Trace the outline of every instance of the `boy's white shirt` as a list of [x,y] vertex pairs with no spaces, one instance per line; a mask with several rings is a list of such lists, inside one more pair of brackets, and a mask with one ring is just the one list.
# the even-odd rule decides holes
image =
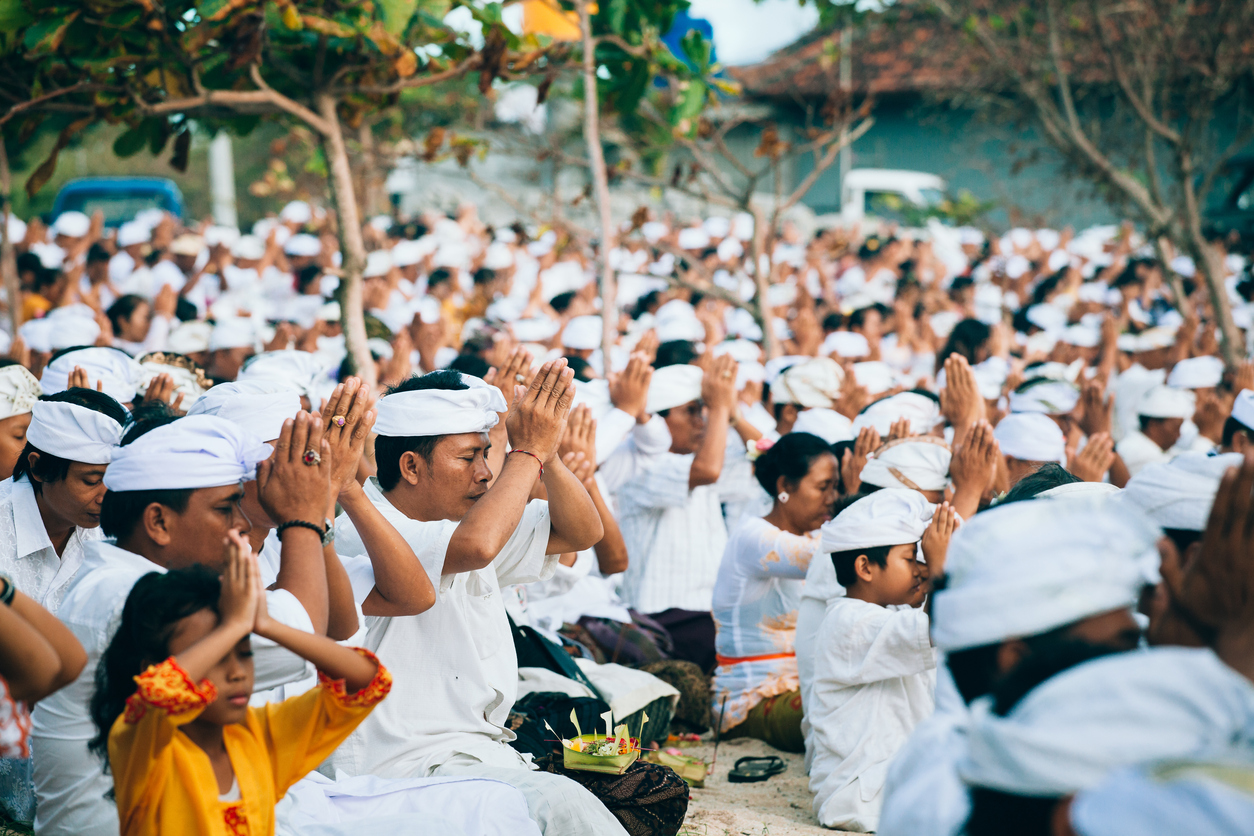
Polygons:
[[936,654],[929,641],[929,618],[921,608],[890,609],[846,596],[831,600],[815,641],[814,675],[810,704],[806,706],[813,756],[810,770],[815,812],[823,826],[864,831],[876,831],[886,774],[893,757],[919,722],[931,715],[935,704]]

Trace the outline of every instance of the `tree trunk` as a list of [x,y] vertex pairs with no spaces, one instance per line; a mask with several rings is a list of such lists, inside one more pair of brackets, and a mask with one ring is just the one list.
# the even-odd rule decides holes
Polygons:
[[611,349],[617,341],[618,327],[615,280],[610,261],[610,253],[616,243],[611,213],[607,173],[599,131],[599,112],[597,95],[595,49],[587,0],[579,0],[578,6],[583,43],[584,117],[584,138],[588,149],[590,165],[598,207],[601,231],[600,250],[602,315],[603,321],[602,348],[604,373],[611,372]]
[[344,332],[350,371],[360,377],[373,389],[377,382],[374,365],[368,348],[364,318],[362,277],[365,265],[366,255],[350,163],[336,109],[337,102],[331,95],[323,93],[316,97],[318,112],[330,128],[321,140],[329,172],[329,180],[336,211],[342,259],[341,325]]
[[1202,236],[1199,228],[1198,235],[1189,234],[1188,249],[1197,269],[1206,284],[1221,340],[1220,345],[1225,364],[1231,370],[1235,370],[1245,358],[1245,345],[1235,324],[1224,280],[1225,267],[1217,252]]
[[12,337],[17,339],[20,323],[21,297],[15,257],[15,246],[9,235],[9,219],[11,211],[11,173],[2,134],[0,136],[0,274],[7,297]]
[[386,212],[381,199],[382,181],[378,167],[378,160],[371,125],[364,119],[357,133],[361,150],[362,192],[362,207],[365,215],[372,217]]
[[754,304],[751,311],[763,331],[763,342],[767,360],[775,359],[781,352],[778,340],[775,334],[768,300],[769,270],[763,271],[761,261],[766,249],[767,223],[764,211],[755,205],[749,207],[754,217],[754,227],[750,250],[751,267],[756,289]]

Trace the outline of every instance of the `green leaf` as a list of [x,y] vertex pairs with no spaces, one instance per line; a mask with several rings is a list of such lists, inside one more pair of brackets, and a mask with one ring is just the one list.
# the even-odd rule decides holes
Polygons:
[[128,129],[117,137],[112,146],[113,153],[120,158],[125,158],[135,155],[144,148],[148,141],[148,132],[142,122],[141,125]]
[[54,52],[59,46],[69,25],[77,16],[76,12],[67,17],[53,17],[36,22],[27,29],[23,42],[27,50],[42,52]]
[[695,29],[691,29],[686,33],[681,41],[681,46],[686,56],[693,62],[699,74],[704,74],[708,72],[711,58],[712,45]]
[[689,82],[680,100],[672,112],[670,121],[680,132],[689,135],[696,131],[696,118],[704,107],[708,90],[707,84],[700,80],[694,80]]
[[610,0],[608,7],[608,24],[611,31],[618,34],[623,34],[623,31],[627,9],[627,0]]

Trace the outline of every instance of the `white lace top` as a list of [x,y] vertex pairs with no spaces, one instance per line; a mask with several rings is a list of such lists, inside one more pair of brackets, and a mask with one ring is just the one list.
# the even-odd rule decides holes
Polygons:
[[76,528],[67,542],[62,554],[58,556],[45,529],[32,486],[26,477],[16,482],[11,478],[0,482],[0,571],[12,577],[18,589],[55,614],[67,589],[83,562],[83,547],[86,542],[104,539],[99,527],[90,529]]

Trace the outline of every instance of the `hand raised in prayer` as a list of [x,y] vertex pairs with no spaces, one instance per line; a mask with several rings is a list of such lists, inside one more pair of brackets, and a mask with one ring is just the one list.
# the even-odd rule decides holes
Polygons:
[[175,385],[172,377],[166,373],[162,373],[153,378],[143,396],[143,402],[158,402],[171,405],[171,410],[182,413],[181,407],[184,396],[183,392],[175,395]]
[[30,358],[31,353],[29,347],[20,334],[13,337],[8,353],[8,357],[23,366],[29,369],[31,367]]
[[1115,460],[1114,445],[1113,439],[1106,433],[1098,433],[1089,437],[1087,445],[1077,454],[1068,454],[1068,470],[1083,482],[1101,482]]
[[633,353],[639,353],[643,355],[645,362],[651,366],[656,357],[657,350],[660,344],[655,330],[650,329],[643,334],[633,350]]
[[1246,361],[1239,364],[1233,378],[1232,392],[1239,393],[1246,389],[1254,389],[1254,361]]
[[321,416],[317,413],[308,413],[301,411],[295,418],[285,421],[273,454],[257,466],[257,478],[259,499],[269,518],[278,524],[298,519],[320,525],[327,511],[331,486],[332,456],[329,443],[324,434]]
[[500,368],[492,367],[484,377],[485,382],[495,386],[501,391],[507,405],[512,403],[515,389],[526,381],[531,380],[531,366],[533,362],[533,355],[519,344],[505,357]]
[[931,521],[921,539],[921,547],[931,580],[936,579],[943,575],[948,546],[953,533],[959,525],[958,517],[953,508],[948,502],[942,502],[937,508]]
[[1088,436],[1111,433],[1113,412],[1115,400],[1113,395],[1106,397],[1104,384],[1095,379],[1081,383],[1081,394],[1077,418],[1080,429]]
[[515,387],[514,396],[505,422],[511,448],[524,450],[536,456],[546,467],[556,454],[571,406],[575,389],[573,381],[574,375],[564,358],[545,363],[533,378],[529,388]]
[[584,403],[571,409],[567,424],[567,428],[559,447],[559,453],[564,460],[569,453],[581,453],[584,459],[595,464],[596,456],[596,421],[592,417],[591,409]]
[[841,363],[844,375],[840,385],[840,395],[832,409],[852,421],[871,401],[871,397],[868,389],[857,382],[851,362],[845,361]]
[[587,458],[583,452],[569,452],[562,455],[562,462],[566,467],[585,487],[589,487],[593,480],[596,470],[595,463]]
[[841,476],[845,496],[851,496],[859,491],[861,482],[860,475],[870,455],[880,446],[881,442],[878,431],[871,427],[863,427],[859,432],[853,449],[844,451],[841,463]]
[[735,386],[738,363],[728,354],[713,359],[704,375],[702,382],[702,399],[711,412],[720,411],[729,416],[736,405],[736,391]]
[[297,331],[294,325],[288,322],[279,322],[275,327],[275,333],[272,339],[264,345],[264,351],[274,351],[287,349],[289,345],[297,336]]
[[1196,404],[1193,419],[1200,435],[1218,444],[1222,443],[1223,426],[1230,413],[1230,407],[1226,409],[1217,393],[1213,390],[1200,389],[1196,393]]
[[637,418],[647,420],[645,409],[649,387],[654,370],[642,353],[637,352],[632,354],[626,367],[620,372],[607,374],[611,404],[620,410]]
[[103,382],[98,380],[93,387],[88,376],[86,370],[76,365],[69,374],[67,384],[67,388],[93,388],[97,391],[102,391]]
[[260,574],[248,540],[236,529],[230,529],[223,543],[226,553],[226,566],[220,578],[221,586],[218,605],[219,620],[221,624],[240,628],[246,633],[251,631],[255,623],[259,599],[263,598],[260,583]]
[[368,387],[357,377],[349,377],[335,388],[323,407],[323,431],[329,447],[331,464],[330,477],[331,490],[337,495],[356,484],[357,469],[366,442],[378,413],[370,407]]
[[965,357],[958,354],[951,354],[944,363],[945,379],[945,386],[940,392],[941,412],[955,429],[955,443],[964,435],[972,423],[985,418],[985,406],[974,373]]
[[912,430],[911,422],[909,418],[902,417],[893,422],[890,426],[888,441],[892,441],[911,437],[916,434]]
[[955,488],[953,502],[963,518],[971,518],[978,509],[980,500],[990,488],[996,475],[1000,451],[999,445],[995,438],[992,425],[981,419],[972,426],[961,443],[955,450],[951,460],[950,471]]
[[172,286],[167,284],[163,286],[153,299],[152,308],[153,315],[161,315],[171,319],[174,318],[177,307],[178,295]]
[[402,329],[394,338],[391,344],[393,353],[391,358],[385,361],[382,365],[380,383],[391,386],[400,384],[410,377],[412,370],[412,357],[413,345],[408,329]]

